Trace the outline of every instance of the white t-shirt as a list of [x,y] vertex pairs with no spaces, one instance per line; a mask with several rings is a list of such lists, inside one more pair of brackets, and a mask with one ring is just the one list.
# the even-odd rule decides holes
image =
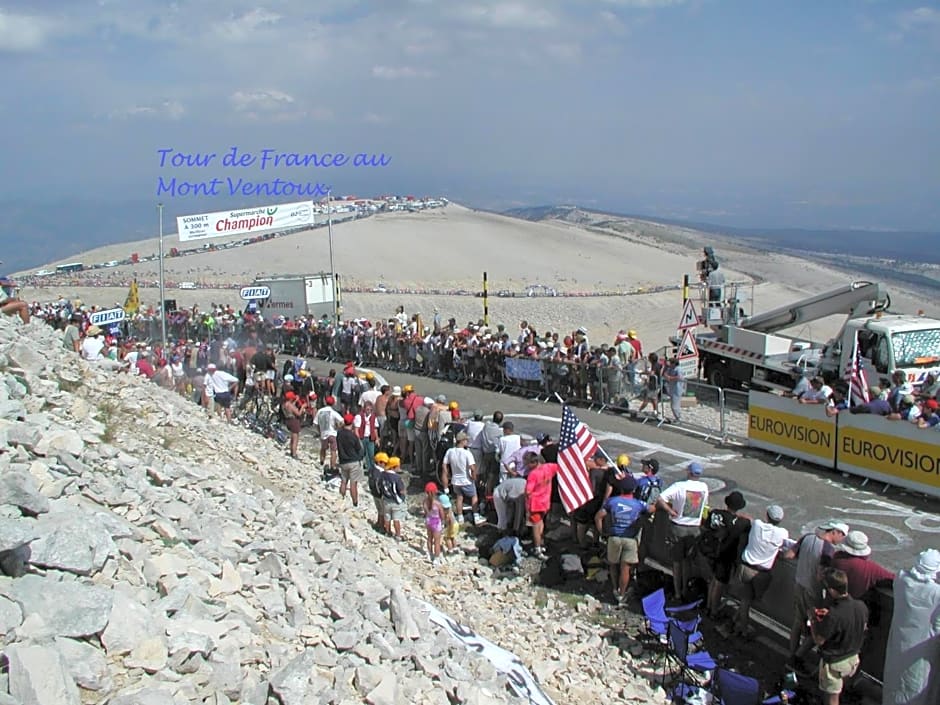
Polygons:
[[747,545],[742,554],[742,560],[749,565],[765,569],[772,568],[777,555],[784,542],[789,538],[788,530],[759,519],[754,519],[750,531]]
[[371,402],[374,406],[376,401],[381,394],[381,392],[377,389],[369,389],[361,394],[359,400],[359,405],[360,407],[364,406],[366,402]]
[[475,464],[475,460],[468,448],[452,447],[446,453],[442,462],[449,467],[451,475],[451,481],[454,486],[468,486],[473,484],[470,474],[470,468]]
[[223,370],[216,370],[206,374],[204,382],[206,390],[208,396],[212,397],[218,394],[224,394],[230,391],[230,385],[238,382],[238,378]]
[[470,446],[479,448],[483,447],[479,444],[473,445],[484,426],[484,422],[471,419],[467,423],[466,433],[470,442]]
[[511,457],[521,446],[521,435],[514,433],[513,434],[503,435],[498,439],[496,452],[500,460],[500,480],[504,480],[508,474],[506,466],[510,461]]
[[320,431],[320,438],[323,439],[336,436],[338,427],[343,423],[343,417],[330,406],[325,406],[318,411],[316,415],[316,424]]
[[103,339],[99,336],[91,337],[84,337],[81,346],[81,353],[83,358],[88,361],[98,361],[102,359],[102,351],[105,346]]
[[660,496],[662,500],[669,503],[678,514],[677,518],[670,518],[673,523],[684,526],[700,526],[703,512],[708,500],[708,486],[700,480],[687,479],[673,484],[664,490]]

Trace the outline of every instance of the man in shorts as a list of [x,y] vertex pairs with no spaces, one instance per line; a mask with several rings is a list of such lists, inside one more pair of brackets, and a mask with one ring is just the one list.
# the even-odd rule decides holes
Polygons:
[[675,483],[662,492],[656,503],[657,508],[667,512],[670,520],[667,542],[672,561],[674,594],[677,599],[682,599],[689,573],[689,551],[695,543],[700,532],[703,513],[708,501],[708,487],[701,479],[703,467],[698,461],[692,461],[687,467],[687,479]]
[[828,705],[838,705],[845,680],[856,673],[859,663],[859,656],[864,640],[867,627],[868,611],[864,603],[849,596],[848,591],[848,580],[844,571],[828,568],[823,580],[826,590],[826,602],[824,607],[816,610],[811,625],[811,633],[820,653],[820,660],[818,685],[825,697],[824,702]]
[[348,486],[354,507],[358,507],[358,484],[364,480],[364,473],[362,463],[362,444],[353,427],[354,423],[354,415],[347,412],[343,418],[343,425],[337,433],[336,440],[340,471],[341,482],[339,490],[343,500]]
[[526,478],[526,508],[528,519],[532,526],[533,540],[534,545],[533,552],[536,557],[543,559],[547,557],[543,543],[544,529],[544,518],[551,505],[551,496],[552,482],[560,467],[555,463],[542,463],[530,470]]
[[377,514],[377,518],[375,524],[376,529],[381,532],[385,532],[385,509],[381,486],[381,475],[385,471],[390,458],[385,452],[377,452],[374,457],[371,468],[367,469],[368,479],[368,489],[373,498]]
[[325,463],[327,450],[330,454],[330,468],[335,468],[337,463],[337,432],[343,421],[343,417],[332,407],[335,402],[334,396],[327,396],[325,400],[326,405],[317,412],[315,422],[319,431],[320,441],[320,462],[321,466]]
[[595,528],[601,536],[605,518],[610,515],[610,529],[607,544],[607,562],[615,597],[618,603],[622,605],[628,600],[628,589],[630,584],[631,570],[639,563],[638,538],[642,525],[641,517],[650,510],[647,504],[633,497],[636,483],[632,475],[628,474],[615,482],[612,496],[607,499],[595,515]]
[[463,521],[464,504],[465,500],[470,502],[473,513],[474,524],[484,519],[476,514],[478,500],[476,488],[477,469],[474,456],[468,448],[469,442],[469,436],[464,432],[458,432],[455,438],[456,445],[445,453],[443,460],[442,486],[446,488],[452,486],[455,493],[455,520],[459,523]]

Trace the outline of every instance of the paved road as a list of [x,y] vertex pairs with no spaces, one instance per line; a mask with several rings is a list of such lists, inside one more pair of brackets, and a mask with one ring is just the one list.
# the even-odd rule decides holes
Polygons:
[[[605,451],[613,457],[622,452],[629,453],[638,467],[640,458],[655,457],[660,461],[662,475],[666,484],[684,476],[683,467],[693,459],[703,461],[710,490],[720,497],[734,489],[741,491],[748,502],[748,511],[760,516],[767,504],[776,503],[784,508],[786,515],[783,525],[795,536],[810,530],[827,517],[837,517],[868,534],[875,560],[893,570],[912,566],[916,554],[927,548],[940,546],[940,501],[913,494],[893,487],[884,492],[881,483],[870,483],[864,488],[861,479],[801,462],[794,464],[785,459],[778,463],[770,453],[733,446],[722,447],[713,442],[666,427],[658,429],[651,423],[646,424],[611,414],[601,414],[578,409],[579,418],[591,427]],[[459,401],[464,414],[478,408],[489,414],[498,409],[516,423],[517,430],[532,435],[544,431],[557,438],[560,421],[560,405],[552,403],[542,403],[427,378],[381,371],[391,384],[414,384],[418,393],[432,397],[442,393]],[[311,361],[317,374],[323,374],[331,367],[342,367],[319,361]]]

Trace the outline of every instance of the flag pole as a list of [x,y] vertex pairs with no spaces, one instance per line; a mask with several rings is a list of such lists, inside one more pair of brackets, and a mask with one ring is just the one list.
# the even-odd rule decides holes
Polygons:
[[[610,456],[602,447],[598,441],[597,447],[612,466],[617,467],[615,462]],[[567,403],[556,391],[554,395],[557,400],[561,403],[563,408],[569,405]]]
[[167,342],[166,327],[166,310],[164,264],[164,243],[163,220],[163,204],[158,202],[159,220],[159,280],[160,302],[159,308],[161,317],[161,355],[166,357]]

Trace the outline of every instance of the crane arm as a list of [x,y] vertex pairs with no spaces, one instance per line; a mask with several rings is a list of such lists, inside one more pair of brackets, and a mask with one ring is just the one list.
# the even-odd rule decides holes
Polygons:
[[856,281],[851,283],[773,310],[744,319],[739,326],[745,329],[765,333],[773,333],[795,325],[804,324],[836,314],[845,314],[850,318],[867,315],[886,310],[890,304],[890,297],[879,282]]

